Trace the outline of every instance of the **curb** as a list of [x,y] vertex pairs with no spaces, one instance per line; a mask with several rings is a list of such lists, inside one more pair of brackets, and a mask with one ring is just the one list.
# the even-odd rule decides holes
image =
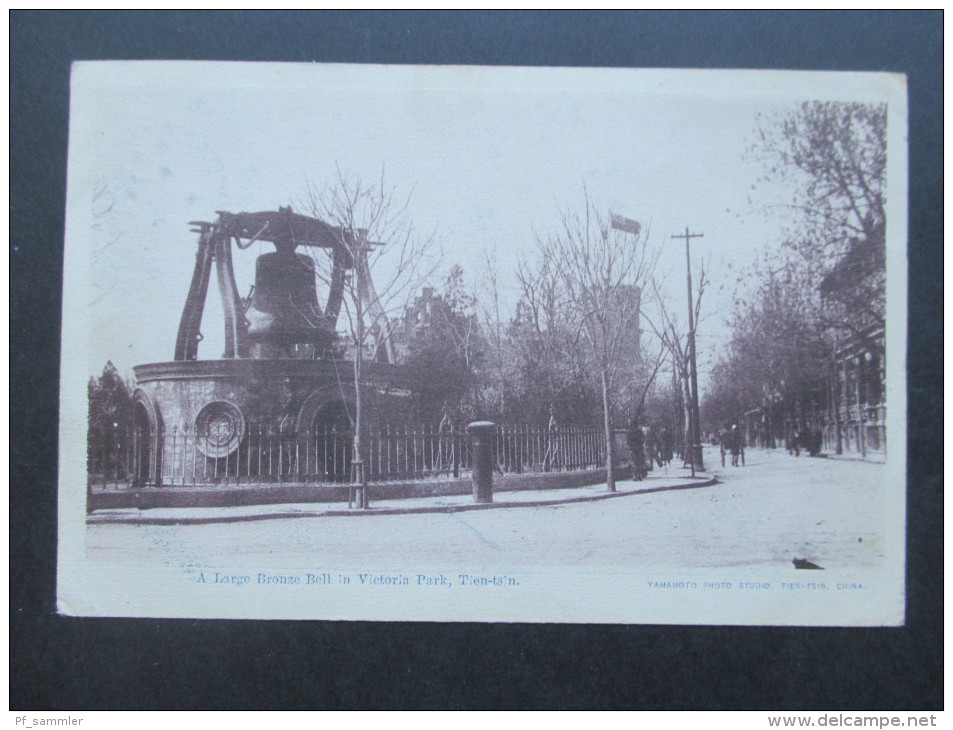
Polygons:
[[859,455],[856,456],[843,454],[840,455],[834,454],[823,453],[818,455],[818,457],[834,461],[839,461],[863,463],[878,465],[884,465],[887,461],[884,459],[873,459]]
[[202,524],[212,524],[310,517],[347,517],[442,513],[447,514],[477,510],[535,507],[599,501],[608,499],[661,492],[711,487],[719,483],[717,477],[710,478],[676,485],[632,490],[621,492],[611,492],[552,500],[543,500],[462,504],[449,506],[441,505],[432,506],[371,508],[367,510],[351,509],[296,510],[289,512],[204,516],[182,516],[152,517],[139,514],[123,516],[117,515],[87,516],[87,525],[102,524],[167,525]]
[[[249,507],[298,504],[310,509],[333,509],[348,500],[349,485],[286,482],[268,485],[236,484],[220,489],[180,485],[109,492],[88,492],[87,505],[89,514],[104,510],[137,509],[141,510],[162,509]],[[504,475],[494,486],[497,492],[547,491],[554,489],[574,489],[597,485],[606,481],[605,467],[588,470]],[[436,482],[416,480],[373,483],[374,502],[395,500],[449,497],[466,497],[472,493],[472,479],[465,477]],[[628,478],[628,468],[621,468],[617,476],[620,481]]]

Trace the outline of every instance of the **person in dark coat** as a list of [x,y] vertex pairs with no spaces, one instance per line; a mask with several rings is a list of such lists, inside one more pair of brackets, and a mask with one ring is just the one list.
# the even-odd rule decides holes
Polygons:
[[627,433],[627,438],[632,466],[634,480],[643,480],[646,476],[644,447],[645,445],[644,434],[639,423],[637,416],[630,421]]
[[789,455],[793,455],[799,457],[801,448],[800,439],[800,430],[796,423],[789,423],[787,429],[787,437],[786,435],[787,448]]
[[657,433],[653,427],[647,427],[643,430],[644,436],[644,450],[646,458],[647,471],[654,471],[654,465],[657,460],[661,467],[658,454],[659,450]]
[[666,426],[663,426],[660,436],[661,459],[666,465],[671,463],[673,459],[673,440],[672,435]]
[[743,451],[744,443],[744,438],[742,432],[738,429],[737,424],[733,424],[727,436],[729,440],[727,445],[730,449],[732,466],[739,466],[739,458]]
[[821,452],[823,444],[823,433],[819,430],[807,430],[805,449],[807,449],[811,457],[817,457]]

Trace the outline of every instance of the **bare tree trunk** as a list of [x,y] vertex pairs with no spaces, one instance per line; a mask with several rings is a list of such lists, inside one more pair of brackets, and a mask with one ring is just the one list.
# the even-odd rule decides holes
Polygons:
[[835,361],[832,367],[833,374],[832,380],[834,391],[834,415],[837,425],[837,454],[844,454],[844,411],[841,407],[841,394],[848,383],[844,380],[844,386],[841,386],[840,374],[837,370],[837,362]]
[[352,483],[359,485],[357,506],[362,509],[368,509],[370,505],[367,493],[367,482],[362,455],[362,442],[361,438],[363,418],[362,407],[362,394],[361,381],[363,358],[364,325],[363,320],[363,311],[359,297],[356,309],[357,319],[357,343],[353,360],[354,367],[355,408],[353,441],[352,468]]
[[611,414],[609,398],[608,383],[605,369],[601,369],[601,380],[604,411],[604,424],[606,436],[607,487],[610,492],[616,492],[615,474],[614,443],[611,420]]
[[832,357],[831,376],[831,397],[833,405],[833,410],[836,429],[836,454],[839,455],[843,454],[843,424],[840,394],[841,389],[840,384],[839,374],[837,370],[837,364]]

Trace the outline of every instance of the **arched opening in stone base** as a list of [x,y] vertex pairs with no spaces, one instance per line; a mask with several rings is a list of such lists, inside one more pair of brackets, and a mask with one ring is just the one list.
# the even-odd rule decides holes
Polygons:
[[346,403],[340,399],[326,403],[316,411],[309,429],[309,443],[315,458],[315,462],[319,469],[319,477],[328,482],[347,483],[351,478],[351,463],[353,455],[353,431]]
[[133,487],[149,486],[161,486],[162,480],[161,462],[162,424],[161,417],[148,395],[138,389],[134,394],[133,447],[133,463],[132,467]]

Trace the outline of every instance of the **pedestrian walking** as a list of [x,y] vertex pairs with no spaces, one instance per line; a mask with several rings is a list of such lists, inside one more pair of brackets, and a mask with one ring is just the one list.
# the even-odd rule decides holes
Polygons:
[[644,447],[645,443],[644,433],[641,428],[638,417],[634,417],[630,421],[627,433],[627,437],[634,480],[639,481],[643,480],[646,476]]
[[646,427],[643,429],[644,439],[644,448],[646,460],[646,468],[648,472],[654,471],[654,465],[657,459],[658,449],[655,429],[651,427]]
[[737,424],[733,424],[728,435],[729,442],[728,445],[731,455],[731,462],[732,466],[739,466],[739,459],[743,460],[744,438],[742,432],[738,429]]
[[800,431],[798,425],[793,422],[788,422],[786,430],[786,441],[788,454],[799,457],[801,448],[800,441]]
[[671,433],[666,426],[663,426],[660,436],[661,458],[665,465],[667,465],[671,463],[673,459],[673,438]]

